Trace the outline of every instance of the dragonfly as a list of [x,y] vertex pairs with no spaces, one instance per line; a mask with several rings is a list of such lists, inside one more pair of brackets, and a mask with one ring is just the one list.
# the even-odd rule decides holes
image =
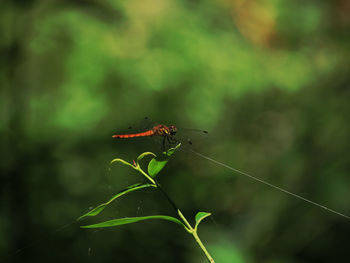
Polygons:
[[[164,150],[165,148],[165,144],[169,142],[169,145],[173,145],[179,142],[177,138],[175,137],[179,129],[174,125],[169,125],[169,126],[162,124],[158,124],[160,125],[156,125],[152,128],[143,132],[127,134],[116,134],[112,136],[112,138],[123,139],[127,139],[131,138],[140,137],[155,136],[162,137],[162,144]],[[204,130],[190,129],[184,129],[182,130],[193,131],[198,131],[206,134],[209,132]],[[188,139],[188,143],[192,145],[192,141]]]

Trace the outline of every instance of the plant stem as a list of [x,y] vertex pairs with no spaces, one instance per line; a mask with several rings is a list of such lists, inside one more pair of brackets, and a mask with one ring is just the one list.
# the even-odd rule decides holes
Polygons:
[[178,208],[178,213],[180,217],[189,229],[190,230],[189,233],[192,234],[194,238],[201,248],[205,254],[209,262],[213,263],[215,262],[214,260],[209,253],[201,241],[197,233],[197,229],[192,228],[192,227],[188,222],[187,220],[179,209]]
[[156,180],[154,180],[157,187],[163,194],[173,207],[176,211],[178,215],[183,222],[186,226],[186,228],[187,232],[191,234],[199,245],[202,250],[205,254],[209,262],[214,263],[215,263],[214,259],[211,256],[201,241],[197,233],[197,228],[193,228],[185,217],[182,213],[180,209],[176,206],[174,202],[162,188]]
[[177,212],[179,216],[185,224],[190,231],[191,234],[194,230],[185,217],[179,209],[177,209]]
[[193,231],[192,234],[196,241],[204,252],[206,256],[209,261],[209,262],[214,263],[215,263],[214,259],[211,256],[201,241],[197,233],[197,231]]
[[133,167],[134,169],[140,172],[153,184],[158,186],[158,183],[150,176],[146,173],[139,167]]

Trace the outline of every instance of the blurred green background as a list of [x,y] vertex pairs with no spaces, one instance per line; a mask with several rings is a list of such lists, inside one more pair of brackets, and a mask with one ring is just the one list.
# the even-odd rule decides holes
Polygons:
[[[196,144],[196,149],[202,153],[337,210],[350,214],[350,156],[350,102],[350,3],[344,0],[329,1],[225,0],[211,1],[207,0],[55,1],[1,1],[0,77],[1,83],[0,108],[1,156],[0,262],[7,262],[139,262],[206,262],[206,258],[191,237],[177,225],[162,221],[153,221],[96,231],[78,228],[80,224],[94,223],[113,218],[157,214],[174,214],[160,194],[147,190],[131,194],[116,202],[99,217],[76,223],[75,219],[93,207],[107,200],[121,188],[141,180],[140,175],[122,166],[109,166],[110,159],[120,157],[130,161],[153,144],[142,140],[130,142],[112,140],[111,135],[139,122],[147,115],[159,123],[209,130],[209,135]],[[217,263],[342,262],[348,257],[348,241],[350,234],[350,221],[245,178],[188,152],[182,151],[177,153],[160,176],[159,180],[188,218],[193,218],[197,211],[213,212],[213,216],[201,224],[199,234]]]

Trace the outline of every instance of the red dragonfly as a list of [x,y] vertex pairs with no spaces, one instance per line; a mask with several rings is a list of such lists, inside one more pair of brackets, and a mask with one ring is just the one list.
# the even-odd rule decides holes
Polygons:
[[[154,136],[158,136],[163,137],[163,141],[162,142],[163,148],[165,148],[165,143],[168,142],[170,144],[174,144],[178,142],[178,140],[176,140],[175,136],[178,131],[178,128],[174,125],[170,125],[168,126],[161,124],[155,126],[151,129],[143,132],[138,133],[126,134],[119,134],[111,136],[114,138],[124,139],[138,137]],[[201,130],[191,129],[187,129],[190,130],[195,131],[199,131]],[[201,131],[201,132],[205,133],[209,133],[206,131]],[[191,144],[192,144],[191,140],[187,141]]]

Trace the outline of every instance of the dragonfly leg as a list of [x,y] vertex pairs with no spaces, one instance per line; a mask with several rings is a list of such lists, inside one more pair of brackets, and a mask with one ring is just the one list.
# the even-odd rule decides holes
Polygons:
[[167,137],[168,136],[164,136],[162,142],[162,150],[165,151],[165,141]]
[[178,141],[174,138],[170,136],[168,136],[166,137],[169,144],[176,144],[177,142]]

